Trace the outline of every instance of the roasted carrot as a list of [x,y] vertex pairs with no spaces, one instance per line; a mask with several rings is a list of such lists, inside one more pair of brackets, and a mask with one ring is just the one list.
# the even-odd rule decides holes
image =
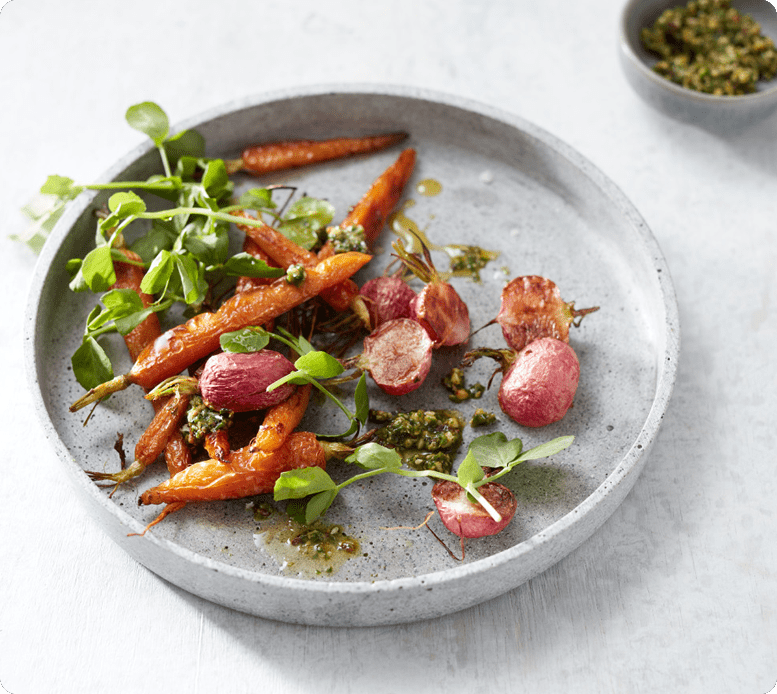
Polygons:
[[[134,263],[118,261],[114,263],[114,270],[117,278],[111,288],[118,289],[131,289],[137,292],[140,297],[144,307],[150,306],[153,302],[153,297],[140,291],[140,287],[145,271],[141,265],[133,264],[142,262],[140,256],[126,248],[121,247],[116,249]],[[129,352],[131,360],[134,362],[144,347],[158,337],[161,331],[157,314],[153,313],[146,318],[135,328],[131,332],[124,336],[124,340]]]
[[[138,475],[164,451],[168,469],[173,474],[191,463],[191,454],[176,425],[185,410],[188,397],[170,405],[171,398],[162,398],[154,401],[155,417],[136,445],[134,453],[135,459],[129,467],[115,474],[101,473],[89,471],[86,473],[94,480],[110,481],[119,484]],[[113,289],[131,289],[139,295],[145,308],[153,303],[153,297],[141,291],[140,287],[144,274],[140,256],[123,246],[116,247],[130,262],[116,261],[114,265],[116,280],[112,286]],[[123,338],[133,363],[145,347],[150,344],[162,334],[157,314],[153,313]]]
[[[307,267],[313,267],[320,261],[316,254],[303,248],[289,239],[280,232],[267,225],[259,227],[238,224],[237,226],[266,254],[279,266],[287,268],[292,265],[298,264]],[[321,298],[336,310],[342,312],[348,310],[352,299],[359,294],[358,285],[349,278],[340,283],[325,289],[321,293]]]
[[312,388],[309,384],[298,387],[292,395],[283,402],[268,410],[256,435],[249,445],[251,452],[265,451],[267,452],[275,450],[281,446],[283,442],[300,423],[308,405]]
[[244,149],[240,159],[227,161],[227,166],[230,173],[242,171],[255,175],[260,175],[348,157],[356,155],[376,152],[397,144],[407,138],[407,133],[395,133],[356,137],[343,137],[324,140],[291,140],[255,145]]
[[231,453],[228,463],[212,460],[195,463],[166,481],[144,492],[140,498],[140,504],[154,504],[232,499],[272,492],[276,481],[284,471],[311,466],[326,467],[325,449],[311,432],[295,432],[285,439],[282,445],[273,451],[251,451],[251,447],[247,446]]
[[149,390],[166,378],[176,375],[199,359],[218,349],[221,334],[254,325],[261,325],[318,294],[324,289],[339,283],[348,278],[366,264],[372,258],[366,254],[350,252],[334,256],[307,270],[304,281],[297,287],[281,278],[269,285],[230,297],[215,313],[202,313],[167,331],[144,349],[129,372],[90,390],[69,408],[75,411],[112,393],[136,384]]
[[401,153],[396,161],[377,178],[364,196],[352,209],[340,225],[341,229],[353,225],[361,225],[365,232],[365,236],[368,246],[372,247],[389,215],[400,199],[405,187],[411,176],[415,166],[416,154],[414,149],[408,148]]
[[210,458],[216,460],[227,463],[231,448],[229,440],[229,433],[227,429],[220,429],[213,432],[209,432],[205,435],[203,443],[205,449]]

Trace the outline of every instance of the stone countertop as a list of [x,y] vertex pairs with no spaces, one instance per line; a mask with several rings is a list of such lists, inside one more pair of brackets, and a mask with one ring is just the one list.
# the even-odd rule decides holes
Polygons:
[[[767,693],[777,684],[777,528],[775,458],[776,379],[777,117],[737,132],[715,132],[673,120],[647,107],[630,89],[617,64],[617,32],[622,0],[572,2],[397,0],[389,6],[356,2],[211,2],[10,0],[0,8],[0,72],[2,160],[0,206],[7,319],[0,323],[5,362],[2,427],[5,452],[0,500],[0,689],[16,694],[31,692],[251,691],[304,692],[506,691],[604,693],[663,691]],[[176,122],[243,96],[292,87],[327,83],[408,85],[472,99],[522,116],[579,150],[619,186],[644,217],[665,254],[677,290],[682,330],[681,362],[673,399],[646,468],[623,504],[594,536],[552,568],[500,598],[439,619],[401,626],[349,629],[294,626],[255,618],[208,603],[158,579],[115,546],[72,496],[57,459],[40,433],[24,374],[21,329],[35,255],[7,237],[26,227],[19,210],[51,172],[92,181],[143,139],[122,121],[127,104],[157,100]]]

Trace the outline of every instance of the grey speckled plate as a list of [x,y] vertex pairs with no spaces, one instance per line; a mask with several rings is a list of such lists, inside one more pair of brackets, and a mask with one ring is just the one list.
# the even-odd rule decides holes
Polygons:
[[[327,515],[360,541],[361,553],[335,572],[314,578],[299,575],[262,547],[247,500],[187,506],[142,537],[132,536],[154,518],[158,509],[136,506],[139,492],[166,477],[161,465],[109,498],[82,471],[118,469],[118,459],[112,448],[116,432],[122,432],[130,449],[150,419],[150,407],[135,388],[120,393],[101,406],[86,429],[67,407],[81,393],[68,367],[92,299],[67,291],[66,259],[84,256],[93,240],[92,211],[106,198],[83,193],[61,220],[42,253],[33,284],[26,329],[29,374],[45,430],[86,505],[118,544],[145,566],[181,588],[222,605],[272,619],[319,625],[375,625],[419,620],[457,611],[508,591],[551,566],[591,535],[624,499],[643,466],[671,394],[678,359],[678,317],[671,280],[659,248],[639,214],[614,185],[580,155],[539,128],[512,115],[455,98],[409,89],[374,87],[328,87],[242,100],[179,125],[197,128],[206,138],[210,156],[233,157],[246,142],[405,130],[418,153],[417,169],[405,195],[405,213],[436,243],[475,244],[502,253],[482,274],[482,283],[455,279],[477,328],[495,317],[505,276],[537,274],[556,280],[566,301],[602,307],[572,332],[571,341],[581,360],[582,376],[574,407],[561,422],[541,430],[523,429],[501,415],[497,427],[511,437],[520,436],[528,447],[562,434],[575,434],[574,445],[553,458],[520,465],[507,479],[519,498],[519,511],[508,529],[496,537],[468,542],[465,561],[453,561],[427,530],[391,529],[420,523],[432,507],[428,483],[385,475],[346,489]],[[390,151],[275,177],[313,195],[330,199],[342,216],[397,154]],[[434,385],[457,361],[462,351],[438,351],[429,386],[396,403],[373,393],[374,407],[410,409],[450,406],[444,391]],[[157,153],[144,145],[114,165],[104,180],[144,178],[157,170]],[[304,424],[317,432],[331,426],[334,409],[314,408]],[[499,328],[492,325],[474,335],[471,345],[503,347]],[[494,386],[481,400],[461,407],[467,415],[478,405],[499,413]],[[393,236],[387,229],[371,273],[382,272]],[[431,177],[443,186],[438,196],[422,196],[417,183]],[[120,339],[108,342],[123,371],[130,368]],[[494,363],[481,360],[471,376],[486,383]],[[458,550],[458,542],[434,518],[430,524]],[[434,258],[444,268],[447,256],[437,253]],[[334,464],[332,475],[345,474]]]

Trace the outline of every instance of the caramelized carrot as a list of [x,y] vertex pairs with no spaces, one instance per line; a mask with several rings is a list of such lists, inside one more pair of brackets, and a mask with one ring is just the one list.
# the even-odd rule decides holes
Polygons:
[[220,334],[254,325],[261,325],[318,294],[324,289],[339,283],[348,278],[366,264],[372,258],[367,254],[349,252],[334,256],[307,270],[304,281],[297,287],[281,278],[268,285],[234,296],[228,300],[214,313],[202,313],[167,331],[144,349],[129,372],[90,390],[69,408],[75,411],[110,394],[135,383],[149,390],[166,378],[177,374],[199,359],[218,349]]
[[[260,227],[238,224],[237,226],[266,254],[280,266],[286,268],[292,265],[299,264],[308,267],[313,267],[320,261],[316,254],[303,248],[289,239],[280,232],[267,225]],[[323,290],[320,296],[335,309],[341,312],[348,310],[352,299],[359,294],[358,284],[347,278],[343,282]]]
[[293,394],[283,402],[268,410],[262,424],[259,428],[257,434],[249,445],[251,452],[276,450],[300,423],[309,403],[312,385],[307,384],[297,388]]
[[140,504],[154,504],[232,499],[272,492],[276,481],[284,471],[311,466],[325,467],[326,459],[323,447],[311,432],[295,432],[288,437],[281,446],[273,451],[250,451],[250,445],[231,453],[228,463],[212,460],[196,463],[155,487],[145,491],[140,498]]
[[411,176],[414,169],[416,157],[415,150],[408,148],[401,153],[396,161],[377,178],[364,196],[352,209],[339,226],[343,228],[353,225],[361,225],[365,232],[365,236],[368,246],[372,246],[380,233],[387,218],[400,199],[405,187]]
[[231,448],[229,440],[229,433],[227,429],[220,429],[213,432],[209,432],[205,435],[203,444],[206,451],[210,458],[216,460],[223,462],[227,462]]
[[407,138],[406,132],[357,137],[343,137],[324,140],[299,140],[285,141],[256,145],[244,149],[240,159],[228,162],[229,172],[243,171],[256,176],[278,171],[286,170],[361,154],[373,153],[397,144]]

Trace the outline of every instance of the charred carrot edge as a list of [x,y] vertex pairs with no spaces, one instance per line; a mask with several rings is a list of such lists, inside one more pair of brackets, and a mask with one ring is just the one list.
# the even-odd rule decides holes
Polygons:
[[228,431],[227,429],[221,429],[214,432],[208,432],[205,437],[203,442],[205,450],[211,459],[227,463],[231,449]]
[[306,385],[297,388],[293,394],[283,402],[268,410],[256,435],[249,445],[250,452],[256,452],[263,451],[268,452],[278,449],[300,423],[306,411],[309,401],[312,386]]
[[289,436],[278,449],[268,452],[264,451],[250,452],[250,445],[231,453],[229,465],[215,459],[195,463],[166,481],[142,493],[140,503],[145,505],[178,502],[190,502],[232,499],[272,492],[276,481],[284,471],[311,466],[325,467],[326,459],[323,447],[311,432],[295,432]]
[[364,196],[352,209],[340,225],[341,229],[353,225],[360,225],[364,228],[365,236],[368,246],[372,246],[380,233],[387,218],[399,201],[415,167],[416,153],[414,149],[409,148],[402,151],[397,160],[378,177]]
[[323,140],[291,140],[255,145],[244,149],[240,159],[228,162],[228,169],[230,173],[242,171],[256,176],[344,158],[355,155],[373,153],[397,144],[407,138],[407,132],[394,133],[355,137],[342,137]]

